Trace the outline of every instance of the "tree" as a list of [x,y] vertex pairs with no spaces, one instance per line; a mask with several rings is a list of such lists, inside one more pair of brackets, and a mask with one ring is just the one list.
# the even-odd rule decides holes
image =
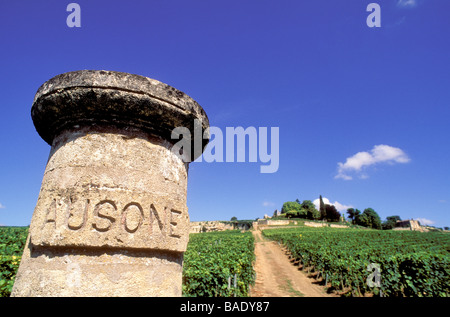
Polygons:
[[385,222],[382,223],[382,228],[383,230],[387,230],[395,228],[396,224],[396,222],[401,220],[401,218],[399,216],[395,215],[396,216],[391,216],[387,217]]
[[362,226],[367,227],[368,219],[366,214],[363,213],[356,216],[354,222],[357,226],[358,225]]
[[355,209],[353,208],[348,208],[347,210],[348,218],[351,219],[352,224],[355,218]]
[[359,214],[361,213],[360,210],[353,208],[348,208],[347,210],[348,218],[351,219],[351,223],[354,224],[356,223],[356,219]]
[[323,201],[321,194],[320,197],[320,202],[319,209],[320,215],[320,219],[325,219],[326,217],[326,210],[325,205]]
[[281,212],[284,214],[285,213],[289,211],[300,211],[301,207],[301,205],[297,202],[288,201],[283,204]]
[[316,220],[320,219],[320,212],[315,208],[311,210],[308,210],[307,213],[307,218],[312,220]]
[[285,202],[282,208],[282,212],[287,218],[291,218],[295,217],[298,218],[317,219],[321,216],[315,207],[314,203],[310,200],[305,200],[300,203],[298,199],[293,202]]
[[305,200],[301,203],[301,207],[307,210],[310,209],[314,208],[315,210],[315,207],[311,200]]
[[285,217],[289,219],[295,216],[296,212],[297,211],[288,211],[284,213]]
[[238,220],[237,217],[232,217],[230,221],[237,221]]
[[285,214],[287,218],[296,218],[300,217],[300,211],[296,210],[291,210],[285,213]]
[[286,217],[289,218],[306,218],[307,216],[307,211],[305,209],[295,210],[294,209],[285,213]]
[[333,205],[326,204],[325,207],[326,212],[326,216],[325,217],[327,221],[334,222],[338,222],[341,216],[341,215],[337,210],[335,206]]
[[299,218],[316,219],[320,219],[320,214],[311,200],[304,200],[301,204],[298,199],[294,201],[285,202],[282,207],[281,213],[284,214],[288,218],[292,218],[294,217]]
[[355,223],[362,226],[375,229],[381,229],[381,220],[378,214],[371,208],[366,208],[363,212],[362,214],[358,214],[355,219]]
[[302,209],[305,210],[305,218],[314,220],[320,218],[320,214],[318,210],[316,208],[314,204],[311,200],[304,200],[301,205]]
[[306,209],[302,208],[297,212],[297,217],[300,218],[307,218],[308,211]]

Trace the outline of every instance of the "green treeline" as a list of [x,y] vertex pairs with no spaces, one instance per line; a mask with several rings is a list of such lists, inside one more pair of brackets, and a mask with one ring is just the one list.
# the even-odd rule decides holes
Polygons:
[[[295,218],[299,218],[313,220],[320,220],[330,222],[336,222],[345,221],[345,215],[337,210],[335,206],[331,204],[324,204],[321,194],[320,196],[319,201],[319,211],[311,200],[305,200],[301,201],[297,199],[294,201],[288,201],[283,204],[281,211],[281,216],[290,219]],[[372,208],[365,208],[362,212],[358,209],[354,208],[348,208],[346,212],[349,224],[375,229],[393,229],[397,221],[402,219],[398,216],[388,216],[383,223],[377,212]]]

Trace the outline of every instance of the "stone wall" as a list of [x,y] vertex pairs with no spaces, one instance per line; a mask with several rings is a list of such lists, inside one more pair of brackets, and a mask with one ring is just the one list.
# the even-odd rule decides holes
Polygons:
[[305,226],[314,227],[324,227],[328,225],[325,223],[308,222],[307,222],[304,223]]
[[421,226],[417,220],[411,220],[405,220],[397,221],[395,230],[407,230],[425,232],[423,231],[428,231],[428,230]]
[[267,225],[272,226],[285,225],[289,225],[290,223],[290,221],[288,220],[277,220],[263,219],[259,219],[257,223],[258,223],[259,226],[263,226]]
[[349,226],[344,225],[330,224],[330,227],[337,228],[349,228]]
[[327,223],[313,222],[305,222],[304,224],[305,226],[314,227],[329,227],[327,226],[334,228],[349,228],[349,227],[345,225],[331,224]]
[[250,229],[250,226],[243,224],[230,222],[218,221],[199,221],[197,222],[191,222],[190,227],[190,233],[211,232],[215,231],[236,230],[246,230]]

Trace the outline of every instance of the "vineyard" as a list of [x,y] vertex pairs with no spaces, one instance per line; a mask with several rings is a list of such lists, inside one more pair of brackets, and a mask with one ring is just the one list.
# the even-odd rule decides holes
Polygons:
[[254,240],[253,235],[249,232],[242,233],[239,231],[226,231],[222,232],[199,233],[191,234],[187,250],[184,257],[183,274],[183,296],[219,297],[248,296],[249,289],[255,280],[255,276],[253,268],[254,254]]
[[[330,291],[345,296],[426,297],[448,297],[450,293],[450,233],[430,232],[425,233],[410,231],[343,229],[326,227],[316,228],[299,226],[288,228],[280,228],[263,230],[263,235],[285,247],[293,262],[299,265],[301,269]],[[214,297],[236,297],[249,296],[250,287],[255,281],[255,272],[253,266],[255,261],[254,248],[255,241],[251,232],[235,231],[199,233],[191,234],[183,265],[183,296]],[[27,227],[0,227],[0,297],[6,297],[10,295],[28,232]]]
[[14,282],[15,276],[17,272],[20,262],[28,232],[28,227],[0,227],[0,297],[5,297],[10,295]]
[[[285,246],[293,259],[306,271],[331,290],[345,296],[391,296],[400,297],[404,296],[437,297],[450,295],[450,235],[438,232],[423,233],[411,231],[387,231],[373,230],[299,227],[288,229],[272,229],[263,231],[264,236],[276,241]],[[379,277],[379,283],[374,278],[377,273]]]
[[[254,238],[250,232],[244,233],[237,231],[227,231],[196,234],[191,234],[187,250],[184,257],[183,272],[183,296],[203,296],[210,297],[247,296],[249,289],[255,278],[253,269],[254,253]],[[0,227],[0,297],[6,297],[10,295],[18,268],[28,233],[28,227]]]

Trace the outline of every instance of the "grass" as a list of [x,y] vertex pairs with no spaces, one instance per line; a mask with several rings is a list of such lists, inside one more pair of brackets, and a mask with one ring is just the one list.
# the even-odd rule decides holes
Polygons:
[[294,289],[291,281],[287,278],[285,278],[283,285],[280,286],[280,289],[286,291],[291,294],[292,294],[291,297],[302,297],[305,295],[295,289]]

